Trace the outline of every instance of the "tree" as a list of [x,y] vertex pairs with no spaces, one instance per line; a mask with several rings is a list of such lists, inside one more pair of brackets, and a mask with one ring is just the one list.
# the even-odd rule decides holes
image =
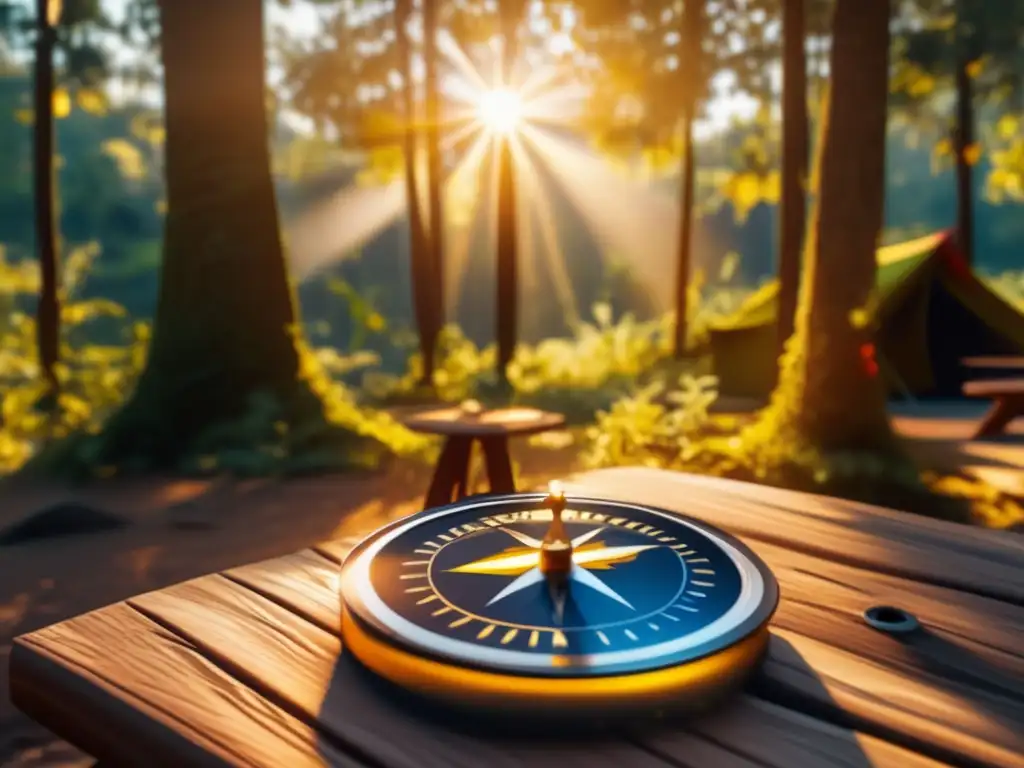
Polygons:
[[[503,386],[508,384],[508,366],[514,357],[517,335],[518,313],[518,244],[515,170],[510,136],[500,134],[497,138],[499,155],[498,170],[496,300],[497,371],[499,381]],[[524,0],[502,0],[499,6],[501,35],[503,42],[501,54],[501,84],[506,87],[511,84],[518,48],[517,34],[525,7]]]
[[705,0],[688,0],[682,15],[682,59],[678,68],[681,82],[681,124],[682,142],[679,240],[676,272],[674,357],[681,359],[686,355],[688,306],[692,244],[692,227],[696,170],[694,157],[693,124],[697,117],[700,96],[706,86],[704,58],[702,43],[705,25]]
[[837,0],[831,60],[832,94],[825,113],[820,153],[820,186],[806,248],[796,331],[790,340],[771,402],[744,440],[763,467],[791,467],[811,460],[816,473],[839,472],[842,456],[861,455],[882,473],[913,472],[894,435],[886,412],[886,391],[880,378],[870,320],[875,284],[875,253],[882,225],[888,80],[889,0]]
[[429,271],[430,299],[433,309],[432,322],[425,332],[426,338],[424,346],[424,380],[428,385],[433,385],[434,356],[438,334],[444,322],[445,314],[444,278],[445,270],[443,191],[444,175],[441,158],[441,125],[440,92],[438,75],[439,61],[437,46],[439,1],[424,0],[422,7],[424,80],[426,130],[427,180],[429,215]]
[[263,5],[246,0],[164,0],[159,4],[165,81],[167,215],[159,295],[147,365],[132,396],[108,424],[99,444],[98,462],[114,463],[128,459],[155,467],[175,467],[213,426],[245,417],[260,396],[271,399],[276,409],[272,417],[286,424],[303,424],[323,419],[323,403],[314,394],[297,345],[294,308],[280,236],[270,164],[264,80]]
[[1020,3],[994,3],[981,0],[906,0],[901,5],[903,25],[899,32],[901,52],[893,88],[910,118],[927,123],[934,117],[928,110],[934,108],[934,96],[945,88],[954,91],[953,117],[942,130],[947,136],[937,143],[938,154],[950,154],[954,159],[957,195],[956,224],[960,251],[969,264],[974,262],[974,190],[973,167],[980,155],[980,146],[976,138],[976,111],[980,102],[1004,100],[1010,92],[1023,93],[1021,78],[1020,30],[1024,24],[1024,6]]
[[59,359],[60,335],[60,307],[58,297],[58,255],[54,179],[54,112],[55,80],[53,59],[57,30],[62,8],[60,0],[36,0],[36,42],[33,91],[34,95],[33,163],[35,198],[36,243],[41,275],[40,293],[37,311],[37,333],[41,370],[46,380],[51,398],[56,396],[60,388],[55,368]]
[[781,190],[778,216],[780,237],[778,256],[779,297],[778,302],[777,334],[781,352],[793,331],[799,288],[801,251],[804,237],[806,202],[804,191],[807,183],[808,155],[807,75],[806,40],[804,17],[804,0],[782,0],[782,32],[783,42],[782,65],[782,146]]

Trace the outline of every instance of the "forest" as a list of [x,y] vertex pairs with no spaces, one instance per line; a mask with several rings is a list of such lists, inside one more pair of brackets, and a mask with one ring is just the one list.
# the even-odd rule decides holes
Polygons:
[[[288,475],[374,465],[390,456],[430,458],[438,447],[391,417],[393,405],[442,401],[537,405],[567,414],[571,440],[589,465],[642,464],[694,470],[935,510],[934,494],[992,494],[937,480],[908,458],[890,425],[873,344],[878,323],[874,249],[949,230],[967,269],[1024,312],[1024,2],[932,0],[854,3],[850,0],[577,0],[486,1],[184,0],[7,0],[0,16],[0,372],[3,389],[0,465],[7,473],[81,480],[166,470],[189,474]],[[719,382],[709,339],[769,284],[778,286],[774,392],[763,409],[744,417],[718,416]],[[990,516],[1004,526],[1016,512],[1002,499]]]

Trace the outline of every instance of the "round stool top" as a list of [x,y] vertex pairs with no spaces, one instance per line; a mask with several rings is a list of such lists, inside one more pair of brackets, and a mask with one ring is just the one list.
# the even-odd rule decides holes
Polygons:
[[562,427],[566,421],[563,415],[526,407],[515,407],[496,409],[484,409],[477,411],[471,407],[461,406],[449,406],[420,412],[400,418],[407,428],[417,432],[450,436],[461,435],[478,437],[508,435],[525,435],[538,433]]

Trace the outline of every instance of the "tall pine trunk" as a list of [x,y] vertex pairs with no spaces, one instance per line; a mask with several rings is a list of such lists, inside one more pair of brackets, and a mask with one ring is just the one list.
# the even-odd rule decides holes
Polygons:
[[827,101],[819,160],[820,188],[805,253],[799,311],[796,320],[796,338],[784,358],[779,381],[766,417],[775,420],[776,429],[788,429],[819,452],[890,452],[896,445],[886,411],[886,394],[874,357],[874,334],[863,313],[875,288],[877,244],[883,221],[884,172],[889,38],[889,0],[837,0],[830,68],[832,97]]
[[[518,239],[515,171],[510,136],[498,134],[497,138],[499,155],[497,203],[497,228],[496,309],[497,371],[499,383],[508,385],[508,366],[513,359],[517,342],[518,318]],[[517,49],[517,32],[523,9],[522,0],[502,0],[500,8],[503,41],[501,67],[503,87],[510,87]]]
[[799,289],[801,253],[806,223],[806,186],[808,178],[808,138],[806,42],[804,0],[784,0],[782,8],[782,23],[783,48],[782,59],[782,146],[781,195],[778,215],[780,233],[778,259],[779,296],[778,303],[777,334],[780,355],[793,332]]
[[438,335],[446,320],[445,273],[445,236],[443,203],[444,171],[442,167],[441,144],[441,118],[438,68],[437,35],[438,31],[437,12],[439,3],[435,0],[422,0],[424,74],[427,166],[428,177],[427,188],[429,215],[430,281],[432,309],[432,321],[428,334],[429,360],[424,360],[425,379],[430,384],[434,368],[434,352]]
[[167,214],[160,288],[148,361],[133,398],[108,427],[107,453],[145,457],[152,466],[172,464],[189,450],[192,440],[212,425],[237,418],[251,405],[251,395],[267,393],[284,406],[286,417],[300,419],[323,407],[313,396],[301,397],[299,355],[294,338],[296,315],[281,241],[270,165],[264,79],[263,5],[249,0],[161,0],[160,12],[165,89]]
[[49,396],[55,398],[60,390],[56,372],[60,349],[60,305],[58,293],[58,256],[56,216],[54,158],[55,136],[53,104],[55,81],[53,57],[56,40],[56,26],[59,21],[60,5],[52,0],[36,0],[36,44],[34,68],[34,99],[33,152],[35,227],[36,244],[40,268],[41,282],[37,310],[37,342],[41,373],[46,382]]
[[968,70],[971,60],[971,56],[965,41],[958,40],[955,80],[956,89],[956,113],[953,142],[956,155],[956,207],[957,239],[960,250],[966,262],[973,265],[974,216],[972,170],[968,155],[974,141],[973,85]]
[[418,333],[420,351],[424,367],[424,382],[431,387],[433,382],[433,365],[436,339],[430,245],[425,230],[416,170],[417,156],[415,95],[412,73],[413,68],[411,50],[407,27],[412,12],[412,0],[397,0],[395,11],[396,40],[403,79],[402,92],[405,116],[403,139],[404,151],[404,176],[410,232],[410,260],[412,283],[412,300]]
[[688,0],[685,7],[681,37],[683,48],[683,60],[680,67],[682,75],[682,154],[680,172],[680,207],[675,294],[675,316],[674,357],[680,360],[687,354],[688,308],[692,245],[692,230],[695,184],[695,164],[693,138],[693,124],[696,118],[698,99],[704,71],[701,39],[704,13],[704,0]]

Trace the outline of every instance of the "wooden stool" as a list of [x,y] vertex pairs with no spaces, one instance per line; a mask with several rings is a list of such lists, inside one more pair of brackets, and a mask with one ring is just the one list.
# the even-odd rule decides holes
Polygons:
[[416,432],[446,436],[446,440],[426,497],[424,508],[443,506],[468,495],[468,478],[472,445],[475,440],[480,442],[483,449],[491,493],[515,492],[515,488],[508,443],[510,437],[536,434],[564,426],[565,420],[562,415],[531,408],[507,408],[473,413],[456,406],[421,412],[401,419],[406,427]]

